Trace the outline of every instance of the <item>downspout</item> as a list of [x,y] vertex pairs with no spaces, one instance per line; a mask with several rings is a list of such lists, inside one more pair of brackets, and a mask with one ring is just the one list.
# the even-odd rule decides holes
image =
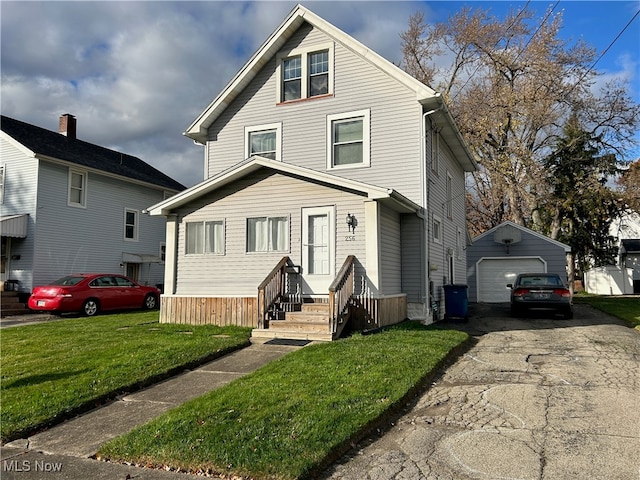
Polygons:
[[[427,146],[427,117],[441,110],[443,106],[442,104],[437,108],[423,113],[422,118],[421,132],[423,161],[420,168],[424,168],[424,172],[425,186],[422,190],[422,203],[426,212],[424,229],[425,239],[425,250],[424,273],[425,284],[424,287],[424,297],[426,306],[427,320],[431,317],[433,322],[435,322],[433,315],[431,302],[430,279],[430,235],[431,225],[430,202],[431,164],[426,150]],[[433,131],[430,127],[429,132],[433,137]]]

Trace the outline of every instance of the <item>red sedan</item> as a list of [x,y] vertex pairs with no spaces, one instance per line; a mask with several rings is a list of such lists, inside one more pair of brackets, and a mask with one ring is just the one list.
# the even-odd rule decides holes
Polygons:
[[145,308],[150,310],[157,308],[159,304],[160,291],[155,287],[141,285],[122,275],[116,274],[92,274],[84,273],[70,275],[55,281],[48,285],[35,287],[28,301],[28,307],[34,311],[43,311],[55,313],[80,312],[87,316],[94,316],[101,311]]

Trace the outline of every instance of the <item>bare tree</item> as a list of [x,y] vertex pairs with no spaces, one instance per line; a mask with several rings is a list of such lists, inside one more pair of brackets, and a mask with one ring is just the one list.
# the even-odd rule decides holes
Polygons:
[[552,191],[544,173],[543,160],[562,133],[562,128],[569,116],[574,113],[592,136],[602,139],[604,153],[614,153],[620,161],[633,144],[639,121],[640,107],[631,100],[624,82],[611,83],[597,95],[592,89],[598,72],[592,69],[597,51],[580,41],[572,45],[558,37],[563,17],[549,10],[542,19],[535,20],[535,13],[524,8],[499,19],[483,9],[463,9],[444,23],[428,26],[421,11],[411,16],[408,29],[401,34],[406,71],[444,95],[461,132],[478,160],[481,169],[475,174],[475,186],[469,197],[468,217],[473,231],[482,232],[506,220],[541,230],[541,211]]

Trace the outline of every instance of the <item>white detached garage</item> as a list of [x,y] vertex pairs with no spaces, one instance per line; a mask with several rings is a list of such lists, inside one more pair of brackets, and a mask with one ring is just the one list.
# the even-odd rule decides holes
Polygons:
[[506,285],[513,282],[518,273],[557,273],[566,283],[567,279],[567,256],[571,247],[512,222],[504,222],[498,226],[474,238],[471,246],[467,247],[468,283],[469,302],[501,303],[509,302],[510,290]]

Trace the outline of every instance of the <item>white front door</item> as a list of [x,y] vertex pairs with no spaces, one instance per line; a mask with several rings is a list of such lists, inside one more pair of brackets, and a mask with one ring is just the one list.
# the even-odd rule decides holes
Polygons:
[[329,286],[335,277],[335,222],[334,207],[324,207],[302,208],[302,294],[318,294],[327,295]]

